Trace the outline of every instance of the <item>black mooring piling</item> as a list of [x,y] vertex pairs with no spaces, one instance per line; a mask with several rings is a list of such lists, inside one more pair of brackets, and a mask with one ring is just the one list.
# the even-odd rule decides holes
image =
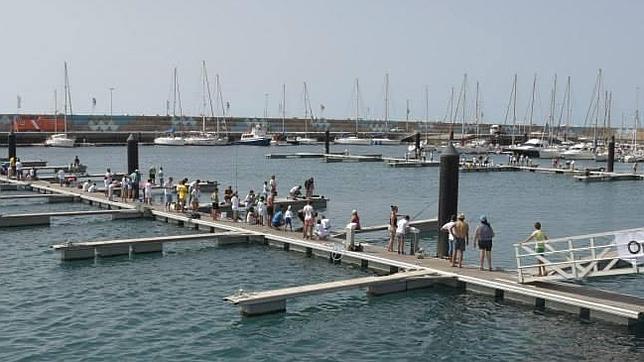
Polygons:
[[[451,143],[440,156],[440,173],[438,203],[438,229],[448,221],[451,215],[456,215],[458,208],[458,192],[459,170],[459,153]],[[447,256],[448,246],[448,238],[447,234],[438,230],[439,240],[437,246],[437,257],[442,257]]]
[[327,129],[325,132],[324,140],[325,150],[325,154],[329,154],[330,152],[330,131]]
[[127,140],[127,160],[128,174],[130,174],[139,168],[138,142],[138,138],[137,138],[131,133]]
[[615,149],[615,136],[611,136],[611,139],[608,145],[608,156],[606,170],[608,172],[613,172],[614,170]]
[[420,133],[418,132],[416,132],[415,137],[415,153],[416,159],[420,159]]

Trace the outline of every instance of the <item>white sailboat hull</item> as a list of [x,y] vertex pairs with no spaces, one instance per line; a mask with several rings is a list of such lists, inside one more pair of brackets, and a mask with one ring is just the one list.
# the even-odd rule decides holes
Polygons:
[[216,137],[202,136],[196,136],[190,137],[185,138],[184,143],[185,145],[198,146],[215,146],[226,145],[228,144],[228,140]]
[[592,160],[594,159],[594,155],[592,151],[582,150],[569,150],[561,153],[561,157],[568,160]]
[[309,145],[318,144],[318,143],[317,139],[305,137],[297,137],[295,141],[302,145]]
[[184,146],[185,144],[185,140],[181,137],[170,137],[167,136],[163,137],[158,137],[154,139],[154,145],[173,146]]
[[354,145],[371,145],[371,139],[361,138],[360,138],[352,136],[350,137],[336,138],[333,142],[335,143],[333,144]]

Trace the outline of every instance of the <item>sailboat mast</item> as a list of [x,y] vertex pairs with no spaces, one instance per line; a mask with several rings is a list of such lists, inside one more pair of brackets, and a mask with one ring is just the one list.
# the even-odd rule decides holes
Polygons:
[[205,133],[206,129],[206,111],[207,107],[206,100],[206,66],[205,61],[206,60],[202,61],[202,133]]
[[463,88],[462,99],[462,115],[461,136],[461,144],[463,144],[465,136],[466,108],[466,97],[467,79],[467,75],[465,72],[464,76],[462,90]]
[[514,76],[513,87],[513,98],[512,102],[513,114],[513,119],[512,132],[511,141],[514,146],[515,142],[516,124],[516,109],[517,89],[517,75],[516,72]]
[[429,112],[429,94],[428,87],[426,84],[425,89],[425,131],[426,141],[428,137]]
[[176,117],[177,96],[177,69],[178,68],[174,67],[173,72],[173,118]]
[[57,93],[57,89],[54,89],[54,123],[55,133],[58,133],[57,123],[58,115],[58,107],[57,109],[58,104]]
[[476,132],[476,136],[477,140],[480,135],[480,106],[479,83],[477,80],[476,84],[475,103],[475,112]]
[[65,136],[67,133],[67,117],[68,103],[71,111],[71,101],[69,98],[69,92],[68,75],[67,62],[65,62],[64,65],[64,130]]
[[597,143],[597,130],[599,115],[600,104],[601,98],[602,73],[602,71],[601,67],[598,72],[596,99],[595,110],[595,123],[593,129],[593,147],[596,147]]
[[356,93],[356,97],[355,112],[356,110],[355,117],[355,127],[356,137],[358,133],[359,108],[360,100],[360,95],[359,80],[357,77],[355,81]]
[[533,80],[530,108],[530,112],[529,121],[528,134],[532,133],[533,120],[534,110],[534,106],[536,94],[536,82],[537,76],[535,72]]
[[307,102],[308,98],[308,93],[307,84],[305,80],[304,83],[304,108],[305,112],[304,116],[305,136],[306,137],[308,137],[308,110],[308,106]]
[[388,125],[389,109],[389,75],[387,72],[385,75],[385,130],[389,129]]
[[285,132],[285,121],[286,115],[285,117],[286,111],[286,87],[285,83],[283,83],[282,88],[282,133],[284,136]]

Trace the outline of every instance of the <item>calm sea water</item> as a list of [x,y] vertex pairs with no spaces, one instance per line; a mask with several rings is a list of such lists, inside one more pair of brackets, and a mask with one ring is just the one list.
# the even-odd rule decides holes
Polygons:
[[[361,276],[363,271],[261,246],[216,247],[206,241],[170,246],[164,255],[106,258],[95,261],[61,262],[49,246],[58,242],[123,238],[138,236],[187,233],[192,231],[157,222],[94,217],[56,219],[51,227],[6,229],[0,234],[4,248],[0,260],[0,360],[365,360],[470,359],[536,360],[605,359],[642,360],[644,340],[614,326],[581,323],[567,315],[550,313],[539,315],[522,306],[498,304],[488,298],[440,288],[373,298],[359,290],[288,301],[288,313],[254,318],[241,318],[237,309],[221,300],[239,289],[260,290]],[[162,165],[167,176],[209,179],[236,186],[244,195],[250,188],[259,189],[264,179],[276,174],[281,194],[313,175],[317,192],[331,199],[326,213],[338,229],[346,224],[352,209],[358,209],[364,225],[387,223],[389,204],[399,204],[402,212],[426,219],[437,215],[438,169],[393,169],[379,163],[324,163],[318,160],[266,160],[264,153],[320,151],[322,146],[266,148],[253,147],[175,148],[148,146],[140,147],[141,169]],[[566,176],[516,172],[460,175],[460,208],[473,223],[481,213],[487,214],[496,231],[494,255],[497,266],[513,268],[513,243],[527,237],[534,221],[541,221],[550,237],[591,233],[643,226],[644,200],[639,182],[583,184]],[[76,154],[94,172],[104,172],[105,166],[120,171],[125,170],[125,147],[72,149],[18,148],[22,159],[47,159],[51,165],[69,163]],[[50,204],[26,199],[15,204],[0,200],[0,213],[92,208],[81,204]],[[588,281],[591,285],[644,297],[644,284],[639,276]],[[401,155],[405,147],[354,147],[349,151]],[[384,243],[384,235],[370,235],[369,242]],[[476,250],[468,249],[466,259],[475,263]],[[430,235],[423,241],[432,251],[435,243]]]

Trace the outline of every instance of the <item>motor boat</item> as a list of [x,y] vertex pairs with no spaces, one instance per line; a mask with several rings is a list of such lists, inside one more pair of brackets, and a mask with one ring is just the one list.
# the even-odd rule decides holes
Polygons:
[[182,137],[172,134],[166,136],[158,137],[154,139],[154,144],[156,145],[171,146],[184,146],[185,144],[185,139]]
[[548,142],[544,140],[536,138],[532,138],[522,144],[517,146],[509,146],[508,150],[517,155],[521,155],[526,156],[532,158],[540,158],[540,151],[548,147]]
[[569,148],[569,149],[561,153],[561,157],[568,160],[594,160],[594,153],[591,147],[586,143],[577,143]]
[[250,132],[243,133],[239,141],[235,142],[235,144],[245,145],[266,146],[270,146],[271,138],[267,134],[266,130],[259,124],[258,124],[251,128]]
[[45,145],[52,147],[62,147],[69,148],[74,147],[75,142],[75,138],[70,137],[66,134],[53,134],[45,140]]

